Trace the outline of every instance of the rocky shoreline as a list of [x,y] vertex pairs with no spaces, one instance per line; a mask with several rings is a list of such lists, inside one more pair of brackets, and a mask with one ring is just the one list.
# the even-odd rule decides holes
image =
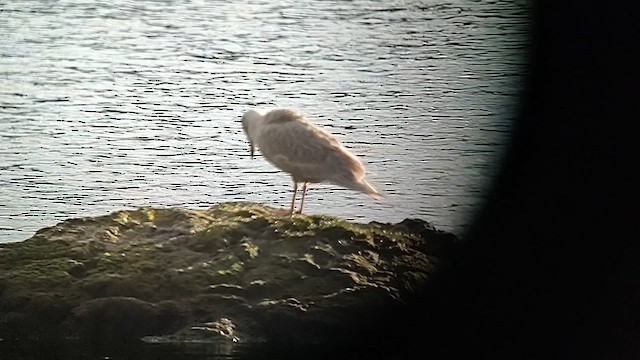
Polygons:
[[120,211],[101,217],[71,219],[42,230],[23,242],[0,245],[0,338],[49,340],[72,339],[112,342],[130,341],[169,342],[214,341],[241,343],[319,344],[343,340],[355,331],[380,331],[381,317],[402,308],[446,262],[448,254],[457,241],[454,235],[437,230],[427,222],[407,219],[397,224],[356,224],[333,217],[316,215],[274,216],[271,208],[251,203],[225,203],[203,210],[145,208],[131,211]]

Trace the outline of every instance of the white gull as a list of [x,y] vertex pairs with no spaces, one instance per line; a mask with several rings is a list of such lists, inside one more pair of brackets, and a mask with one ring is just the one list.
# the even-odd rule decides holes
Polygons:
[[364,193],[376,199],[382,198],[382,194],[372,187],[365,179],[365,169],[362,163],[331,134],[310,121],[299,111],[291,109],[276,109],[263,114],[255,110],[249,110],[243,115],[242,120],[243,129],[249,140],[251,148],[251,157],[253,157],[256,145],[267,160],[275,166],[291,175],[294,185],[293,197],[290,209],[283,214],[291,215],[295,209],[295,202],[299,183],[303,183],[302,197],[298,213],[302,213],[308,183],[330,183]]

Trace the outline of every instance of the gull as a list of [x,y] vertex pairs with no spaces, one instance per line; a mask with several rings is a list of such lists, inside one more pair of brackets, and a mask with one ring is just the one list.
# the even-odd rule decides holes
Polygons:
[[[293,181],[293,196],[289,211],[279,211],[283,214],[291,215],[295,212],[302,213],[308,183],[329,183],[364,193],[378,200],[383,196],[365,180],[365,168],[355,155],[348,150],[329,132],[314,124],[305,116],[296,109],[276,109],[263,114],[256,110],[249,110],[243,115],[242,120],[243,129],[249,140],[252,159],[257,146],[265,158],[276,167],[290,175]],[[295,202],[299,183],[303,183],[302,196],[299,210],[295,211]]]

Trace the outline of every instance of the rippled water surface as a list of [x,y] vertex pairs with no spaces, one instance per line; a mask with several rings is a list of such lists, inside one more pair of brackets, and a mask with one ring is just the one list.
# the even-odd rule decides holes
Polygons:
[[395,222],[411,216],[433,222],[438,228],[461,234],[480,205],[508,141],[526,70],[528,7],[525,1],[250,1],[246,3],[214,1],[70,1],[14,0],[0,3],[0,242],[24,240],[38,229],[70,217],[102,215],[119,209],[149,206],[203,208],[222,201],[249,201],[288,207],[292,188],[290,178],[259,157],[250,160],[248,144],[239,123],[241,114],[252,106],[297,107],[337,136],[367,165],[371,182],[388,196],[382,201],[329,185],[313,185],[307,195],[306,212],[331,214],[363,222],[372,221]]

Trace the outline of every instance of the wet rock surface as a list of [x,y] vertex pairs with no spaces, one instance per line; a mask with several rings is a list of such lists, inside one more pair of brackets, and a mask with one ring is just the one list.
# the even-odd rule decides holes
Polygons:
[[147,340],[153,342],[221,341],[233,343],[252,342],[274,342],[294,344],[320,343],[343,339],[354,331],[385,331],[377,328],[381,314],[391,314],[428,283],[431,277],[443,264],[456,239],[453,235],[439,231],[425,221],[408,219],[398,224],[355,224],[330,216],[302,215],[283,217],[272,215],[272,208],[256,204],[224,203],[205,210],[167,209],[144,209],[117,212],[101,217],[72,219],[39,231],[31,238],[19,243],[0,245],[0,338],[41,339],[99,339],[111,341]]

